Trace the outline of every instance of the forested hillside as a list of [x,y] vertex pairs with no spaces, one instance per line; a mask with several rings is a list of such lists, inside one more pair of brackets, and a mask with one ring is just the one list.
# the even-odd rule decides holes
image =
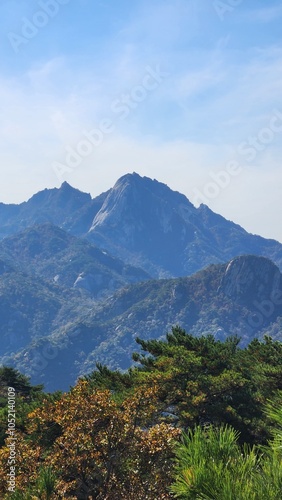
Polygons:
[[[240,347],[244,347],[255,338],[262,339],[265,334],[270,334],[274,339],[281,340],[282,295],[282,278],[279,270],[268,258],[253,256],[240,256],[225,264],[214,265],[190,277],[161,280],[149,280],[129,285],[98,301],[75,289],[63,289],[53,283],[43,287],[44,281],[34,277],[26,277],[12,273],[4,273],[0,278],[3,294],[0,298],[0,308],[2,302],[3,318],[7,319],[0,330],[3,340],[0,352],[0,362],[13,366],[32,378],[33,384],[43,383],[48,391],[67,390],[81,376],[94,370],[98,361],[112,369],[127,370],[132,364],[132,354],[136,347],[136,337],[141,334],[143,339],[160,339],[177,324],[196,336],[212,334],[217,339],[223,340],[233,335],[240,336]],[[40,283],[41,301],[36,296]],[[4,300],[5,296],[11,298],[6,306]],[[15,329],[21,332],[21,336],[15,335]],[[29,310],[24,304],[29,301]],[[42,302],[46,306],[42,312]],[[23,318],[24,311],[29,313]],[[27,333],[22,337],[26,327]]]
[[144,339],[160,339],[176,324],[197,336],[211,334],[217,339],[224,340],[229,336],[239,335],[242,348],[254,338],[262,339],[265,334],[281,341],[282,309],[282,247],[279,242],[251,234],[238,225],[213,212],[205,205],[196,208],[184,195],[155,180],[134,173],[123,175],[112,188],[93,199],[90,194],[84,193],[64,182],[60,188],[46,189],[35,194],[27,201],[18,205],[0,204],[0,365],[12,366],[30,378],[33,384],[44,384],[47,391],[66,390],[81,376],[94,370],[98,361],[111,369],[126,370],[131,366],[136,336],[141,334]]
[[[1,388],[1,413],[0,486],[1,498],[27,499],[36,498],[56,499],[65,498],[116,500],[121,499],[153,500],[180,498],[187,499],[246,500],[280,499],[282,482],[281,455],[282,435],[281,393],[282,367],[282,343],[266,338],[262,341],[254,340],[243,350],[238,347],[239,340],[235,337],[220,341],[211,336],[196,338],[177,327],[167,334],[166,340],[137,340],[143,352],[134,356],[138,365],[126,372],[112,371],[101,365],[91,374],[83,378],[67,393],[44,394],[42,387],[32,387],[26,377],[12,369],[2,368],[0,372]],[[14,386],[17,394],[16,447],[16,492],[7,492],[7,480],[9,453],[9,435],[4,443],[4,434],[7,427],[7,389]]]

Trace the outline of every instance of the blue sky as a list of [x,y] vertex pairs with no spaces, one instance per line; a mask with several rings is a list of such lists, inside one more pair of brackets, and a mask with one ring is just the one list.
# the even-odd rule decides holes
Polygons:
[[244,0],[138,0],[134,1],[94,0],[2,0],[0,8],[0,100],[2,108],[0,162],[1,170],[0,201],[7,203],[24,201],[41,189],[59,186],[64,181],[94,196],[112,186],[119,176],[132,171],[155,178],[184,193],[197,205],[201,202],[208,204],[211,209],[240,224],[249,231],[282,241],[280,217],[282,206],[281,154],[282,150],[282,41],[281,28],[282,6],[280,1]]

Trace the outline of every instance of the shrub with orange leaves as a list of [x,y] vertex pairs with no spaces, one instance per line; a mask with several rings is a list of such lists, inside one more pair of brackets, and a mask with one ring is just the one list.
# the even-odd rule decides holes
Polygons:
[[[69,393],[65,394],[57,401],[52,403],[47,401],[41,407],[29,414],[28,435],[21,437],[17,460],[18,473],[17,484],[19,490],[25,491],[28,484],[36,484],[39,472],[39,464],[51,468],[57,479],[54,498],[64,498],[116,500],[120,499],[133,500],[167,499],[172,498],[169,490],[174,442],[178,438],[180,431],[167,424],[152,425],[158,409],[156,387],[136,389],[133,394],[122,402],[116,402],[111,391],[93,389],[86,380],[81,380]],[[0,465],[5,464],[5,448],[0,456]],[[2,479],[0,492],[5,493],[5,486]],[[31,462],[28,466],[28,456]]]

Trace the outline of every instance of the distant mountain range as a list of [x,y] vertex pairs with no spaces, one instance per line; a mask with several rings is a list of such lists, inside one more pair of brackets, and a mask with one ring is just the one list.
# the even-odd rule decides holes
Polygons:
[[125,369],[130,366],[132,352],[137,349],[135,338],[161,338],[172,325],[178,324],[197,335],[210,333],[221,339],[233,333],[242,337],[241,345],[246,345],[252,338],[270,334],[281,341],[282,305],[282,245],[276,241],[249,234],[239,226],[214,213],[205,204],[196,209],[184,195],[173,191],[163,184],[137,174],[128,174],[119,179],[113,188],[94,199],[64,183],[59,189],[47,189],[34,195],[30,200],[19,205],[0,204],[0,340],[0,362],[15,366],[30,376],[35,383],[43,382],[48,390],[65,389],[76,380],[77,376],[94,369],[97,360],[113,368]]
[[47,189],[36,194],[28,201],[19,205],[8,205],[0,204],[0,237],[9,236],[32,226],[48,222],[59,227],[71,234],[88,240],[112,255],[135,267],[140,267],[155,278],[187,276],[213,263],[223,263],[238,255],[247,254],[261,255],[269,258],[282,269],[282,245],[276,241],[250,234],[238,225],[213,212],[205,205],[195,208],[183,194],[173,191],[163,183],[133,173],[121,177],[112,189],[93,199],[89,195],[73,188],[65,181],[59,189]]

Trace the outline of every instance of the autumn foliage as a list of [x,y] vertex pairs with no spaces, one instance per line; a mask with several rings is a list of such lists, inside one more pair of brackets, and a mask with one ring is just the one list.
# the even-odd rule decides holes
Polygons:
[[[67,393],[45,394],[40,386],[32,387],[24,376],[9,368],[0,369],[0,498],[16,500],[56,500],[61,499],[96,500],[162,500],[176,498],[198,498],[218,500],[246,498],[279,500],[282,486],[281,429],[273,435],[274,423],[282,428],[281,400],[282,378],[282,344],[267,337],[263,341],[253,340],[246,349],[239,349],[239,338],[230,338],[221,343],[211,336],[196,338],[176,326],[164,341],[137,340],[142,350],[133,356],[138,365],[124,373],[99,365],[95,371],[82,379]],[[17,435],[16,480],[17,490],[14,494],[7,492],[8,459],[9,455],[8,440],[4,441],[7,418],[5,403],[5,385],[15,385],[17,394]],[[246,471],[251,471],[248,484],[244,479]],[[272,402],[272,410],[265,412],[270,398]],[[256,491],[256,493],[248,497],[247,491]],[[241,487],[243,480],[246,490]]]
[[[139,389],[121,403],[117,403],[109,390],[92,390],[88,382],[82,379],[70,393],[65,394],[60,400],[54,403],[45,402],[42,406],[28,415],[27,435],[19,434],[18,439],[17,458],[19,465],[17,476],[18,489],[24,491],[29,486],[35,485],[42,466],[52,469],[57,479],[53,498],[104,499],[164,499],[171,498],[168,489],[172,466],[171,458],[174,440],[178,438],[180,431],[165,423],[152,424],[156,415],[158,405],[155,388]],[[7,464],[8,449],[3,447],[0,454],[1,476],[0,491],[5,492],[5,471]]]

